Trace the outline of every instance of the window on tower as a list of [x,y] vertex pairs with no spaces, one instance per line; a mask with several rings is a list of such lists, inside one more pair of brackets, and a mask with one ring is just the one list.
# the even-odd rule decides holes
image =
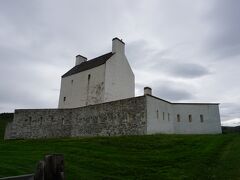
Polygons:
[[192,115],[190,113],[189,118],[189,122],[192,122]]
[[177,114],[177,122],[180,122],[180,116],[181,115]]
[[201,113],[200,118],[200,122],[203,123],[204,119],[203,115]]

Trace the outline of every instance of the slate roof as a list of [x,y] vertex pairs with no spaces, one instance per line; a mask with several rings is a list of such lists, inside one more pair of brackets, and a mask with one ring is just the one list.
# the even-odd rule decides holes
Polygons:
[[110,53],[105,54],[101,56],[95,58],[87,61],[75,66],[62,76],[62,78],[70,76],[74,74],[76,74],[83,71],[88,70],[101,65],[106,63],[107,60],[111,58],[114,53],[110,52]]

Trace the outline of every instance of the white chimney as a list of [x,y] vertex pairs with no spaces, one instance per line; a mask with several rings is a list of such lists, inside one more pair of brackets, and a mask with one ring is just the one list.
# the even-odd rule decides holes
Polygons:
[[125,43],[121,40],[118,38],[116,37],[112,39],[112,53],[120,53],[125,54]]
[[75,66],[81,64],[83,62],[87,61],[87,58],[83,56],[79,55],[76,56],[76,61]]
[[152,95],[152,89],[149,87],[144,87],[144,95]]

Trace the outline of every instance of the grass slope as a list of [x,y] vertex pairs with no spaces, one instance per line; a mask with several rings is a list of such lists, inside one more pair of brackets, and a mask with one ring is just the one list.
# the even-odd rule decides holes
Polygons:
[[73,180],[78,179],[205,179],[240,179],[240,138],[239,134],[227,134],[225,135],[163,135],[120,137],[107,137],[59,139],[43,140],[14,140],[6,141],[0,140],[0,177],[12,175],[16,175],[33,172],[37,161],[43,158],[44,154],[57,153],[63,153],[65,157],[65,163],[67,179]]

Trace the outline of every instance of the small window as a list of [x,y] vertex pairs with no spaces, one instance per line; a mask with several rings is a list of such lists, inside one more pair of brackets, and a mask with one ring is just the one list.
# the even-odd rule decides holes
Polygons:
[[177,114],[177,122],[180,122],[180,116],[181,115]]
[[170,113],[168,113],[168,121],[170,121]]
[[66,101],[66,97],[64,97],[63,99],[64,103]]
[[40,125],[42,125],[43,117],[41,115],[40,120]]
[[165,113],[163,111],[163,121],[165,118]]
[[90,80],[91,76],[92,75],[88,74],[88,80]]
[[30,115],[29,120],[30,125],[31,125],[32,117]]
[[204,122],[204,118],[202,114],[200,116],[200,122],[203,123]]
[[189,122],[192,122],[192,115],[189,115]]
[[157,109],[156,113],[157,111],[157,119],[159,119],[159,113]]
[[73,80],[71,80],[71,84],[73,84]]

